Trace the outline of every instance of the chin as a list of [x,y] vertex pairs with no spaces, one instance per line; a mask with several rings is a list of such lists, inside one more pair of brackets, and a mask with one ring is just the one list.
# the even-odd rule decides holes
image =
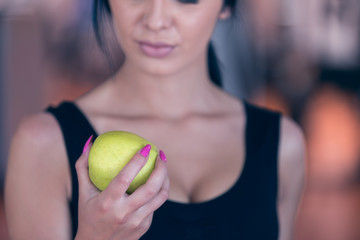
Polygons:
[[180,68],[178,64],[177,65],[174,61],[168,60],[169,61],[163,60],[165,61],[150,61],[152,62],[146,61],[141,62],[143,63],[141,67],[145,73],[151,75],[161,77],[163,77],[175,74],[175,73],[179,72]]

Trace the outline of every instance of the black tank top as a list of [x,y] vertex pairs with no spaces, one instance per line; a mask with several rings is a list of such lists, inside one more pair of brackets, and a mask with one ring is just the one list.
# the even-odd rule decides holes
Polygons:
[[[234,239],[247,240],[278,240],[277,192],[278,182],[278,151],[280,114],[256,107],[244,101],[247,116],[246,127],[246,154],[243,170],[237,181],[228,191],[213,199],[205,202],[185,204],[168,200],[155,212],[150,229],[141,239],[150,240],[201,240],[221,239],[230,240]],[[72,198],[68,205],[71,212],[73,236],[76,236],[78,219],[78,182],[75,167],[75,162],[81,154],[84,143],[91,135],[98,136],[84,114],[71,102],[64,102],[56,107],[50,107],[46,110],[53,114],[61,127],[63,134],[72,176]]]

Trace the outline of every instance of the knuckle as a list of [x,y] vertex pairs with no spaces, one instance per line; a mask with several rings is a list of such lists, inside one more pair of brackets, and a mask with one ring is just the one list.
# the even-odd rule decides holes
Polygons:
[[159,193],[161,200],[165,201],[164,202],[168,199],[169,195],[169,191],[168,190],[164,190]]
[[140,224],[138,231],[139,229],[139,233],[140,231],[142,235],[147,232],[151,225],[151,219],[150,221],[148,220],[144,221],[143,221],[141,225]]
[[150,227],[152,222],[153,214],[152,214],[148,216],[147,216],[145,220],[143,221],[140,229],[138,230],[142,232],[143,235]]
[[75,168],[78,172],[81,167],[81,164],[80,159],[76,161],[75,166]]
[[146,197],[150,198],[154,196],[155,195],[157,191],[156,190],[156,186],[152,185],[154,184],[149,184],[146,189],[145,193]]
[[101,201],[99,208],[100,212],[102,213],[106,213],[110,211],[111,209],[112,204],[110,200],[108,199],[103,199],[105,200]]
[[129,222],[127,221],[128,219],[127,214],[118,214],[115,218],[115,223],[118,225],[123,225]]
[[128,203],[129,205],[129,209],[136,210],[141,207],[141,203],[140,205],[139,201],[135,200],[133,201],[132,201]]
[[168,192],[169,191],[163,190],[161,191],[160,192],[157,197],[158,201],[157,199],[156,209],[160,207],[168,198],[169,195]]
[[136,168],[140,168],[145,165],[147,161],[146,158],[145,158],[138,153],[134,155],[132,159],[131,159],[129,163],[131,162],[132,165]]
[[128,187],[131,183],[131,179],[130,179],[127,177],[123,175],[120,175],[117,179],[118,184],[124,187]]
[[146,230],[150,228],[152,222],[153,214],[150,215],[152,216],[150,216],[146,219],[145,223],[144,227],[145,225]]
[[142,222],[141,219],[138,219],[134,218],[133,220],[128,222],[128,226],[130,229],[137,230],[141,229]]

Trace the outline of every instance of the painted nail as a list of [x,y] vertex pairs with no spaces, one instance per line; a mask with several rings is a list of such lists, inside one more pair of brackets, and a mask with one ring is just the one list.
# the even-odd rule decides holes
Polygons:
[[151,149],[151,145],[149,144],[147,144],[140,152],[141,155],[145,157],[147,157],[148,156]]
[[167,160],[166,156],[162,150],[160,150],[159,153],[160,159],[164,161],[165,162],[167,162]]
[[90,136],[90,137],[86,142],[83,149],[83,153],[84,153],[88,150],[89,146],[90,143],[93,137],[93,135]]

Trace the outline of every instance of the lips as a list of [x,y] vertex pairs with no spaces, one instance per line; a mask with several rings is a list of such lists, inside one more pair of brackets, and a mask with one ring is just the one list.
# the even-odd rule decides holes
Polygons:
[[142,52],[147,56],[157,58],[162,58],[167,56],[171,54],[175,47],[175,45],[167,44],[168,43],[158,42],[154,43],[146,41],[139,41],[139,45]]

